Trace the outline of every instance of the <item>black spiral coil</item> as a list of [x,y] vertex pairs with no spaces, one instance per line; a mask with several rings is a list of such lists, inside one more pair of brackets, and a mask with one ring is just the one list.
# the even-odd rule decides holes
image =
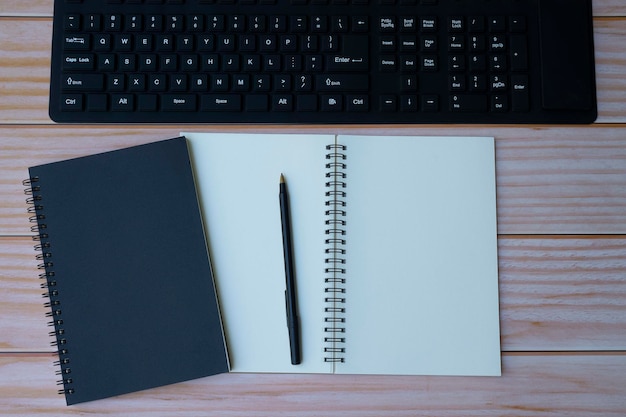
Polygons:
[[326,199],[325,222],[326,226],[325,251],[325,326],[324,330],[326,334],[324,352],[326,353],[325,362],[344,362],[345,346],[345,305],[346,261],[344,256],[346,252],[345,246],[346,206],[345,198],[346,178],[346,146],[336,144],[327,146],[326,181]]
[[57,349],[59,360],[53,363],[60,368],[55,373],[62,378],[56,383],[63,388],[58,390],[59,394],[73,394],[70,361],[68,354],[66,333],[63,324],[61,305],[54,268],[53,257],[51,250],[52,246],[47,231],[46,218],[43,212],[44,208],[42,204],[43,199],[38,177],[32,177],[23,181],[25,195],[29,196],[26,200],[28,206],[27,210],[31,215],[28,220],[32,223],[31,230],[33,240],[39,242],[33,247],[37,253],[36,260],[42,261],[36,266],[41,272],[38,277],[44,281],[39,286],[47,291],[41,295],[49,300],[43,304],[48,310],[45,316],[52,319],[47,325],[55,329],[48,334],[55,339],[50,344]]

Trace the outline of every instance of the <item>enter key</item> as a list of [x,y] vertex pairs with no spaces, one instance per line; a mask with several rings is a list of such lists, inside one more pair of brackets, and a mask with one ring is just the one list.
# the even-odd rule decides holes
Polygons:
[[327,71],[367,71],[369,68],[369,42],[367,36],[359,35],[348,35],[342,37],[340,52],[330,53],[327,59]]

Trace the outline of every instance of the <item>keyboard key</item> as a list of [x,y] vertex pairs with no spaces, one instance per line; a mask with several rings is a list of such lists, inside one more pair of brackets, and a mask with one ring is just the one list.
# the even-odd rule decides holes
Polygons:
[[137,110],[141,112],[154,112],[158,110],[158,96],[155,94],[143,94],[139,96],[137,102]]
[[452,91],[464,91],[466,88],[466,80],[464,75],[451,75],[449,78],[449,90]]
[[162,96],[162,101],[161,106],[164,111],[196,111],[196,94],[166,94]]
[[435,52],[439,49],[438,48],[437,36],[433,35],[427,35],[421,37],[420,50],[423,52]]
[[472,32],[483,32],[485,29],[485,20],[484,16],[471,16],[469,19],[469,31]]
[[512,16],[510,17],[509,18],[509,27],[512,33],[513,32],[520,33],[520,32],[524,32],[526,29],[526,20],[525,16]]
[[240,111],[242,102],[240,95],[236,94],[204,94],[201,98],[201,111]]
[[91,46],[91,36],[87,34],[82,35],[78,35],[66,36],[64,38],[64,50],[81,51],[86,51],[90,50]]
[[496,112],[504,112],[508,110],[508,96],[504,95],[495,95],[491,96],[491,111]]
[[306,94],[304,95],[297,96],[296,103],[296,110],[304,112],[313,112],[318,110],[318,96],[313,94]]
[[279,91],[291,91],[292,87],[292,83],[291,76],[287,74],[280,74],[282,75],[278,75],[274,76],[274,90]]
[[346,102],[347,106],[347,110],[351,112],[363,112],[369,110],[369,97],[366,95],[348,95]]
[[67,94],[61,96],[61,111],[83,111],[83,98],[82,94]]
[[112,39],[110,34],[96,34],[94,40],[94,50],[97,52],[106,51],[110,51],[112,48]]
[[489,18],[489,22],[488,27],[490,32],[504,32],[506,28],[506,20],[504,16],[493,16]]
[[469,91],[474,92],[482,92],[486,91],[487,87],[487,78],[485,74],[475,74],[471,76],[469,86]]
[[253,95],[249,95],[245,97],[245,109],[249,111],[256,111],[254,112],[263,111],[267,111],[269,108],[269,99],[267,95],[257,94]]
[[360,74],[326,74],[322,75],[317,75],[315,79],[315,84],[317,91],[321,91],[325,92],[330,91],[367,91],[369,88],[369,76]]
[[63,60],[63,70],[93,70],[95,67],[95,59],[93,54],[65,54]]
[[450,96],[449,103],[449,110],[454,112],[458,111],[465,112],[483,112],[487,110],[487,97],[483,95],[457,94],[459,95],[454,95]]
[[506,71],[507,69],[507,56],[503,54],[500,54],[496,55],[491,55],[489,58],[489,67],[491,71],[498,72]]
[[89,31],[93,31],[93,32],[102,30],[101,29],[101,18],[100,14],[88,14],[86,15],[85,24],[85,29]]
[[379,62],[378,69],[382,72],[390,72],[395,71],[398,67],[398,63],[395,55],[384,55],[380,57]]
[[389,16],[384,16],[386,17],[381,17],[379,20],[379,31],[382,32],[395,32],[397,28],[397,25],[395,17]]
[[507,78],[505,75],[495,74],[496,75],[491,75],[490,80],[490,91],[501,92],[507,91],[509,86]]
[[397,97],[392,95],[384,95],[380,97],[380,109],[381,111],[390,112],[396,111],[397,107]]
[[510,38],[510,49],[511,71],[524,71],[528,69],[528,53],[526,35],[512,35]]
[[465,22],[463,17],[457,16],[455,17],[450,17],[448,21],[448,31],[451,32],[461,32],[465,31]]
[[437,57],[433,55],[428,55],[430,56],[423,56],[421,62],[421,69],[424,71],[437,71],[438,69],[438,61]]
[[437,27],[437,18],[435,17],[429,16],[431,17],[422,17],[420,20],[420,30],[423,32],[436,32],[438,28]]
[[94,112],[102,112],[107,111],[108,99],[107,94],[90,94],[87,98],[87,111]]
[[321,95],[321,111],[341,111],[343,107],[343,97],[340,95]]
[[511,86],[512,90],[511,97],[511,107],[512,111],[519,112],[526,112],[530,110],[529,92],[528,77],[527,75],[521,75],[511,75]]
[[116,91],[114,92],[124,91],[126,87],[126,76],[123,74],[112,74],[107,77],[107,91]]
[[80,30],[81,26],[81,15],[79,14],[70,14],[66,16],[65,15],[64,24],[64,29],[68,31],[76,31]]
[[439,100],[438,96],[434,95],[424,95],[421,99],[421,106],[422,110],[429,112],[435,112],[439,111]]
[[351,27],[353,32],[361,33],[370,31],[369,30],[369,17],[367,16],[356,16],[352,17],[352,23]]
[[294,107],[294,99],[292,95],[273,95],[271,99],[272,103],[272,109],[276,111],[293,111]]
[[122,111],[129,112],[134,110],[134,94],[113,94],[111,101],[111,111]]
[[130,76],[129,77],[129,88],[128,86],[129,91],[138,92],[144,91],[146,88],[146,75],[144,74],[134,74]]
[[110,31],[120,31],[122,28],[122,15],[120,14],[108,14],[110,15],[105,15],[105,27],[104,25],[105,30]]
[[418,110],[418,103],[417,96],[415,95],[405,95],[400,98],[400,110],[403,112],[414,112]]
[[64,90],[93,91],[102,91],[104,88],[104,74],[81,74],[71,73],[73,74],[64,75],[62,83]]
[[501,34],[492,34],[494,35],[490,35],[490,37],[489,48],[491,52],[499,52],[507,50],[506,36],[505,36]]
[[406,91],[417,91],[418,87],[417,76],[413,75],[403,75],[401,81],[401,90]]
[[367,36],[353,35],[347,35],[342,38],[342,48],[340,53],[331,54],[328,59],[327,71],[365,71],[369,69],[369,41]]

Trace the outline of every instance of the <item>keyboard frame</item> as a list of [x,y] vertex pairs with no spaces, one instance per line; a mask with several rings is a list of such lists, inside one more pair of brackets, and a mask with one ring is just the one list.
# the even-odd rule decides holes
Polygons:
[[[416,5],[398,5],[382,4],[388,0],[369,0],[369,5],[347,4],[335,4],[333,0],[327,0],[332,4],[287,5],[290,0],[276,0],[277,5],[200,4],[198,0],[186,0],[181,4],[108,4],[103,0],[55,0],[53,28],[49,114],[53,121],[61,123],[127,123],[310,124],[527,124],[586,124],[595,121],[597,114],[591,0],[501,0],[496,2],[487,0],[415,0]],[[249,111],[142,112],[138,111],[120,112],[60,111],[60,104],[68,92],[61,88],[68,72],[64,72],[64,16],[69,13],[82,14],[95,13],[110,14],[122,9],[125,14],[144,13],[187,15],[193,13],[229,15],[287,15],[284,11],[287,6],[288,15],[358,16],[369,13],[370,19],[369,70],[365,73],[369,75],[369,90],[357,94],[370,94],[369,110],[365,111]],[[376,70],[376,57],[382,54],[378,50],[379,34],[376,25],[380,16],[433,16],[437,10],[445,10],[447,16],[469,16],[526,15],[529,68],[528,74],[530,110],[523,112],[455,112],[449,111],[449,88],[445,88],[451,73],[446,70],[449,53],[445,45],[438,49],[440,71],[428,75],[426,83],[418,71],[419,89],[414,93],[418,98],[427,95],[439,94],[439,111],[428,111],[420,108],[416,111],[403,111],[398,104],[395,111],[378,111],[380,98],[386,94],[399,95],[388,89],[389,83],[397,82],[396,73],[381,73]],[[545,108],[541,105],[551,93],[557,101],[566,102],[569,95],[577,108]],[[437,33],[439,41],[448,41],[447,22],[439,18]],[[573,35],[563,34],[561,29],[569,18],[576,28]],[[550,30],[551,46],[542,45],[541,34]],[[563,62],[576,70],[559,73],[559,62]],[[563,9],[565,23],[555,17],[555,11]],[[549,51],[559,54],[544,60],[540,55]],[[559,84],[562,74],[566,74],[564,81]],[[576,54],[572,56],[574,43]]]

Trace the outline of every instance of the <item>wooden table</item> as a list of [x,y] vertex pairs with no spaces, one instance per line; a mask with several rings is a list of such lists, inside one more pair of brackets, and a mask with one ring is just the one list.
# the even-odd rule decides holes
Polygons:
[[47,115],[53,0],[1,1],[0,10],[0,414],[18,415],[151,415],[160,414],[228,416],[518,416],[626,416],[626,3],[621,0],[594,0],[594,16],[599,117],[592,126],[185,126],[195,130],[334,133],[370,133],[435,135],[481,135],[496,136],[502,350],[503,376],[498,378],[226,374],[67,408],[57,391],[55,370],[36,267],[22,184],[29,166],[176,136],[183,126],[69,126],[52,124]]

